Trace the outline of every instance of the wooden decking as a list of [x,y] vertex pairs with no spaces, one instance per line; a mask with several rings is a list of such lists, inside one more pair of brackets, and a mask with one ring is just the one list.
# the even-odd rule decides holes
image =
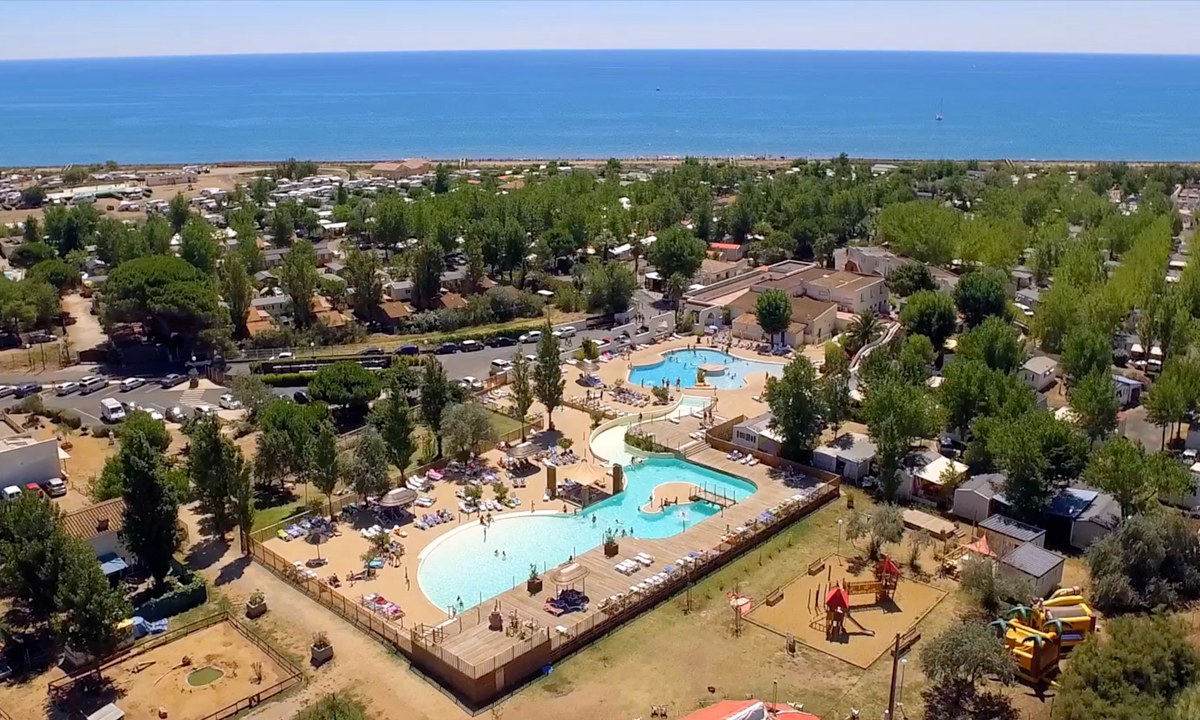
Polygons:
[[737,500],[732,496],[715,492],[706,488],[696,488],[691,494],[690,499],[693,501],[700,501],[707,502],[722,508],[727,508],[737,504]]
[[[545,610],[545,601],[562,589],[554,586],[547,572],[543,591],[531,597],[523,583],[441,624],[436,634],[428,625],[413,630],[413,641],[471,677],[479,677],[513,660],[520,653],[536,648],[548,637],[553,651],[585,635],[589,636],[620,620],[615,615],[640,612],[643,601],[647,608],[659,600],[653,597],[622,605],[621,613],[599,610],[602,601],[619,594],[630,596],[637,584],[671,567],[673,588],[691,580],[691,563],[678,562],[694,551],[715,558],[716,552],[730,552],[725,536],[740,527],[754,525],[764,512],[803,491],[803,485],[786,486],[781,480],[768,477],[768,468],[740,466],[727,461],[724,455],[712,449],[691,460],[704,465],[713,460],[713,469],[730,472],[717,464],[735,465],[740,476],[752,478],[759,490],[739,503],[721,507],[717,514],[689,525],[683,532],[663,539],[619,538],[617,556],[607,558],[601,546],[572,559],[589,572],[571,585],[590,597],[589,609],[556,617]],[[641,553],[651,556],[654,562],[629,576],[617,571],[614,566]],[[489,630],[488,621],[493,609],[499,609],[509,626],[518,626],[521,632]],[[518,623],[509,623],[509,617],[515,611]],[[812,481],[809,491],[820,483]]]

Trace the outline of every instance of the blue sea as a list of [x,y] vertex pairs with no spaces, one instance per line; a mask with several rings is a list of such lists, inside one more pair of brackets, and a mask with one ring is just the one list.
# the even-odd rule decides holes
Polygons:
[[680,155],[831,156],[843,152],[859,157],[1200,160],[1200,57],[870,52],[732,51],[540,51],[536,52],[439,52],[19,61],[0,62],[0,166],[97,162],[153,163],[300,158],[363,160],[426,156],[440,158],[601,157]]

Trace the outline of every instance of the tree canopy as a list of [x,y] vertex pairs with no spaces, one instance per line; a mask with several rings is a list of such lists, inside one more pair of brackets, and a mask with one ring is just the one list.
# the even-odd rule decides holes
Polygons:
[[764,398],[772,413],[771,427],[779,432],[783,440],[783,456],[793,459],[799,459],[812,448],[822,429],[826,412],[825,397],[817,382],[815,369],[808,359],[802,356],[791,361],[784,369],[781,377],[767,377]]
[[911,295],[900,315],[900,321],[908,332],[924,335],[930,339],[936,349],[940,351],[946,340],[954,331],[957,321],[957,315],[953,299],[948,294],[932,291],[923,291]]
[[356,362],[340,362],[320,368],[309,381],[308,388],[312,399],[321,401],[334,406],[343,406],[355,413],[362,414],[367,411],[369,403],[379,396],[382,388],[380,380],[377,374]]

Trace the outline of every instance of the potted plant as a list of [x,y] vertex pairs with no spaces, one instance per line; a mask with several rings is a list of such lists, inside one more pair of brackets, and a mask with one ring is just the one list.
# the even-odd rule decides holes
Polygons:
[[259,589],[255,589],[250,595],[246,603],[245,611],[246,617],[253,619],[257,618],[264,614],[268,608],[263,591]]
[[333,649],[326,633],[322,631],[314,634],[310,649],[311,655],[311,661],[314,667],[318,667],[333,658]]
[[527,580],[527,590],[530,595],[535,595],[541,592],[543,588],[543,580],[540,578],[536,564],[531,564],[529,576]]
[[619,550],[616,531],[610,528],[604,532],[603,541],[604,553],[606,557],[610,558],[616,556]]

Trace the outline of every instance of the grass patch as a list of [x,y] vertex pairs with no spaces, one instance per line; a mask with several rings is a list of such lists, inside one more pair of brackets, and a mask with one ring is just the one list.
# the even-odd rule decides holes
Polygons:
[[492,427],[497,436],[502,436],[511,432],[518,432],[521,428],[521,423],[514,418],[493,411],[489,411],[490,418]]
[[254,519],[253,530],[258,530],[279,523],[304,510],[305,506],[302,500],[298,499],[287,503],[265,508],[260,508],[256,511]]

